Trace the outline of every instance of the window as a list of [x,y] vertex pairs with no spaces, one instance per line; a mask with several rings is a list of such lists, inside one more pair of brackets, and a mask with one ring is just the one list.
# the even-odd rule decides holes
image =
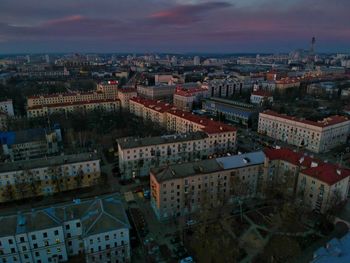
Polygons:
[[58,230],[55,230],[54,233],[57,237],[58,234]]
[[32,240],[36,240],[36,236],[34,235],[31,236]]
[[78,229],[81,225],[81,223],[79,222],[78,223],[77,221],[76,226]]
[[44,239],[45,238],[47,238],[47,233],[45,231],[43,234]]
[[20,241],[21,243],[25,242],[25,241],[24,237],[20,237]]
[[69,230],[70,229],[70,225],[66,225],[66,230]]
[[11,239],[8,240],[9,244],[13,244],[13,240]]

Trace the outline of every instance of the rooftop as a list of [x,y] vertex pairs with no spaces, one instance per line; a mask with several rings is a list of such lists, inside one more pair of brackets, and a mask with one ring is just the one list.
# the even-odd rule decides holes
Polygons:
[[162,182],[174,179],[184,178],[200,174],[205,174],[212,173],[224,170],[234,169],[254,165],[258,165],[264,163],[265,156],[263,152],[259,151],[245,154],[230,156],[214,159],[209,159],[196,162],[191,162],[187,163],[170,165],[158,168],[151,169],[151,173],[155,176],[158,182]]
[[21,211],[14,215],[0,215],[0,223],[7,226],[4,228],[0,228],[0,237],[42,230],[55,227],[60,227],[65,222],[72,220],[80,219],[82,223],[83,235],[86,236],[102,233],[122,228],[130,228],[128,220],[123,206],[118,195],[113,195],[99,198],[83,200],[76,200],[72,202],[60,204],[49,207],[44,207],[27,211]]
[[264,150],[266,156],[271,160],[282,160],[290,163],[296,165],[300,165],[302,169],[301,172],[306,175],[313,177],[329,185],[333,185],[343,179],[350,176],[350,170],[345,168],[339,167],[338,165],[324,162],[311,156],[304,154],[306,153],[297,152],[286,148],[278,149],[274,149],[268,148]]
[[99,156],[94,153],[80,153],[82,154],[69,155],[53,156],[53,157],[37,159],[20,161],[3,163],[0,164],[0,173],[8,172],[13,171],[29,169],[39,168],[55,166],[66,164],[82,162],[86,161],[99,160]]
[[114,102],[121,101],[118,99],[97,99],[93,100],[75,101],[73,102],[61,103],[38,105],[30,107],[28,107],[28,110],[41,109],[45,107],[52,108],[70,106],[85,105],[90,104],[94,104]]
[[314,121],[303,119],[298,118],[284,114],[280,114],[276,112],[269,110],[267,110],[260,114],[264,114],[289,120],[314,126],[321,127],[325,127],[337,124],[348,121],[350,120],[346,117],[337,115],[331,116],[319,121]]
[[118,143],[121,148],[122,149],[126,149],[140,147],[144,147],[154,145],[159,145],[173,143],[204,139],[208,137],[206,133],[202,132],[192,132],[194,133],[182,134],[178,134],[159,136],[155,137],[137,138],[130,138],[122,139],[118,140]]
[[256,90],[258,91],[254,91],[250,94],[252,95],[259,96],[268,97],[272,97],[272,94],[270,92],[262,90]]

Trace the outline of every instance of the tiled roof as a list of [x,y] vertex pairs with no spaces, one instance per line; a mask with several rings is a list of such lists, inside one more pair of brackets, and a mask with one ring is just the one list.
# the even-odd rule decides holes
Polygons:
[[326,163],[322,163],[322,164],[316,167],[311,167],[302,171],[302,173],[308,175],[326,183],[329,185],[332,185],[345,178],[350,176],[350,171],[349,169],[341,168],[338,166],[334,164]]
[[345,178],[350,176],[350,170],[348,169],[342,168],[335,164],[327,163],[312,157],[304,154],[305,153],[296,152],[290,149],[285,148],[279,149],[272,149],[268,148],[263,151],[268,159],[273,160],[282,160],[292,164],[301,166],[301,173],[315,178],[330,185],[332,185]]
[[271,97],[272,95],[270,92],[262,90],[257,90],[259,91],[254,91],[250,94],[253,95],[258,96]]
[[295,117],[286,115],[284,114],[280,114],[270,110],[266,110],[268,111],[264,111],[263,114],[290,120],[310,125],[321,127],[325,127],[348,121],[348,118],[343,116],[336,115],[328,117],[320,121],[314,121],[302,119],[299,119]]

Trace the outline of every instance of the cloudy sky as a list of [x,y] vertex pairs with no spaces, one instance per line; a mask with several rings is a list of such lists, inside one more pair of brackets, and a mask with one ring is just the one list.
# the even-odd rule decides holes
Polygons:
[[308,48],[312,36],[317,37],[317,51],[350,51],[350,0],[217,0],[211,1],[203,0],[0,0],[0,53],[23,52],[211,52],[215,53],[230,52],[272,52],[289,51],[296,48]]

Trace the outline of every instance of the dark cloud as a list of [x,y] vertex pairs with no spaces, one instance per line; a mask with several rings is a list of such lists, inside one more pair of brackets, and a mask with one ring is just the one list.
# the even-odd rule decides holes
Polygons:
[[16,52],[24,50],[49,51],[133,51],[159,50],[164,51],[190,51],[195,50],[218,51],[259,51],[288,50],[300,47],[307,47],[311,37],[315,35],[317,39],[317,47],[322,50],[337,49],[347,49],[350,38],[350,19],[347,13],[350,8],[350,1],[346,0],[236,0],[233,5],[231,0],[206,2],[200,1],[188,3],[165,0],[98,0],[48,0],[44,1],[34,0],[0,0],[0,52]]

